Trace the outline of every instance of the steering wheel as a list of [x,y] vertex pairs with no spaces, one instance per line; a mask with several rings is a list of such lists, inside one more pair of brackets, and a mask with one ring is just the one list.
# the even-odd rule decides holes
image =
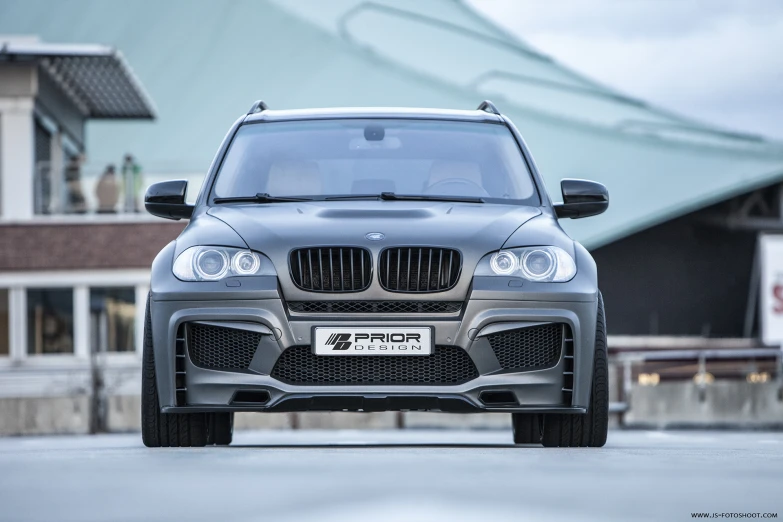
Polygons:
[[481,186],[469,180],[462,178],[446,178],[431,185],[425,188],[424,194],[429,195],[469,196],[482,197],[490,197],[489,193]]

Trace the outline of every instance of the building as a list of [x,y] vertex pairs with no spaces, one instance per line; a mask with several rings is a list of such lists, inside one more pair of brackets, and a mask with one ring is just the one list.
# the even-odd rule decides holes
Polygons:
[[135,378],[139,364],[140,328],[148,284],[149,263],[159,249],[178,234],[183,225],[158,222],[132,208],[141,187],[123,187],[123,181],[135,181],[117,169],[117,174],[96,176],[84,169],[80,159],[89,151],[84,129],[88,120],[153,120],[154,107],[120,54],[106,46],[44,44],[28,39],[0,42],[0,387],[3,391],[0,400],[0,433],[23,431],[29,422],[37,429],[78,427],[100,422],[104,405],[90,405],[91,397],[104,398],[104,389],[129,395],[137,394]]
[[[651,337],[732,338],[732,346],[759,347],[753,258],[758,231],[780,231],[779,185],[783,179],[783,144],[757,136],[732,132],[658,108],[577,74],[480,16],[459,0],[344,0],[340,2],[274,0],[219,2],[86,0],[54,3],[43,0],[6,0],[0,7],[0,34],[38,34],[43,40],[73,44],[89,40],[122,49],[157,105],[156,123],[89,121],[85,134],[89,146],[87,169],[96,178],[107,163],[118,162],[130,149],[144,167],[145,182],[172,177],[191,178],[191,198],[227,127],[254,99],[263,98],[274,108],[383,105],[471,108],[488,97],[516,122],[531,148],[552,195],[558,195],[560,178],[581,177],[600,181],[610,189],[611,204],[608,212],[592,219],[563,222],[565,229],[597,255],[614,345],[631,349],[651,347]],[[88,356],[89,324],[77,309],[89,301],[90,278],[108,273],[94,255],[67,256],[60,252],[55,268],[34,264],[37,257],[0,267],[0,292],[7,291],[11,310],[19,310],[30,281],[43,281],[41,272],[60,282],[81,272],[85,279],[73,279],[74,325],[74,350],[81,365]],[[95,216],[89,215],[39,216],[34,209],[58,208],[43,185],[32,183],[22,199],[1,188],[4,204],[28,208],[16,217],[3,217],[3,226],[25,237],[19,219],[57,228],[68,222],[67,234],[93,238],[108,217],[128,227],[161,230],[154,237],[173,237],[181,225],[156,222],[139,215]],[[51,364],[53,357],[29,353],[29,322],[13,336],[14,352],[3,365],[13,368],[0,376],[0,397],[12,397],[23,368]],[[146,273],[141,261],[149,252],[138,248],[138,265],[123,266],[123,277],[107,276],[106,284],[134,289],[136,335]],[[4,169],[3,180],[12,186],[36,171],[37,148],[24,152],[26,159]],[[107,396],[131,396],[137,391],[129,384]],[[3,243],[0,260],[14,256]],[[141,229],[132,228],[124,237],[141,237]],[[75,269],[91,262],[88,274]],[[697,373],[691,360],[685,374]],[[631,380],[636,383],[640,369],[634,369]],[[140,241],[152,251],[153,241]]]

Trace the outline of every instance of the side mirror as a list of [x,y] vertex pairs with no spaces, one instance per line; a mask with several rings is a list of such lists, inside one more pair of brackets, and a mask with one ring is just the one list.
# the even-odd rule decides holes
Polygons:
[[155,216],[173,220],[186,219],[190,219],[194,210],[194,206],[185,203],[185,199],[188,182],[185,180],[173,180],[155,183],[147,189],[144,200],[146,211]]
[[608,208],[609,202],[608,192],[606,188],[603,184],[592,181],[577,179],[563,179],[561,182],[561,190],[564,202],[553,205],[558,218],[570,218],[574,219],[587,217],[597,215],[602,213]]

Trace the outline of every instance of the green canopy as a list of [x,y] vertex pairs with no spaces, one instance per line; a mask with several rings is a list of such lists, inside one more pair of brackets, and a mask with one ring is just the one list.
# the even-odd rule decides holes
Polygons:
[[356,106],[405,106],[472,109],[487,97],[515,121],[530,146],[555,200],[559,197],[559,178],[584,177],[606,183],[611,195],[610,210],[601,216],[579,221],[563,221],[563,226],[578,240],[593,248],[711,203],[783,179],[783,144],[759,137],[733,133],[653,107],[575,73],[496,26],[458,0],[233,0],[227,3],[208,0],[75,0],[55,2],[44,0],[4,0],[0,5],[0,34],[35,34],[47,42],[108,44],[120,49],[157,106],[157,122],[92,122],[88,124],[88,154],[92,162],[118,161],[127,151],[136,155],[149,172],[205,172],[226,129],[255,99],[262,98],[273,108]]

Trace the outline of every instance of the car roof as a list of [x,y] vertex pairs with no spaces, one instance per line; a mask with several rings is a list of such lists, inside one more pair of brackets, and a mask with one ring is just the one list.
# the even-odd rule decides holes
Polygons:
[[269,121],[287,121],[325,119],[392,118],[467,121],[498,123],[503,121],[502,116],[481,110],[460,110],[425,108],[378,107],[351,107],[345,108],[298,109],[290,110],[265,110],[247,115],[244,122]]

